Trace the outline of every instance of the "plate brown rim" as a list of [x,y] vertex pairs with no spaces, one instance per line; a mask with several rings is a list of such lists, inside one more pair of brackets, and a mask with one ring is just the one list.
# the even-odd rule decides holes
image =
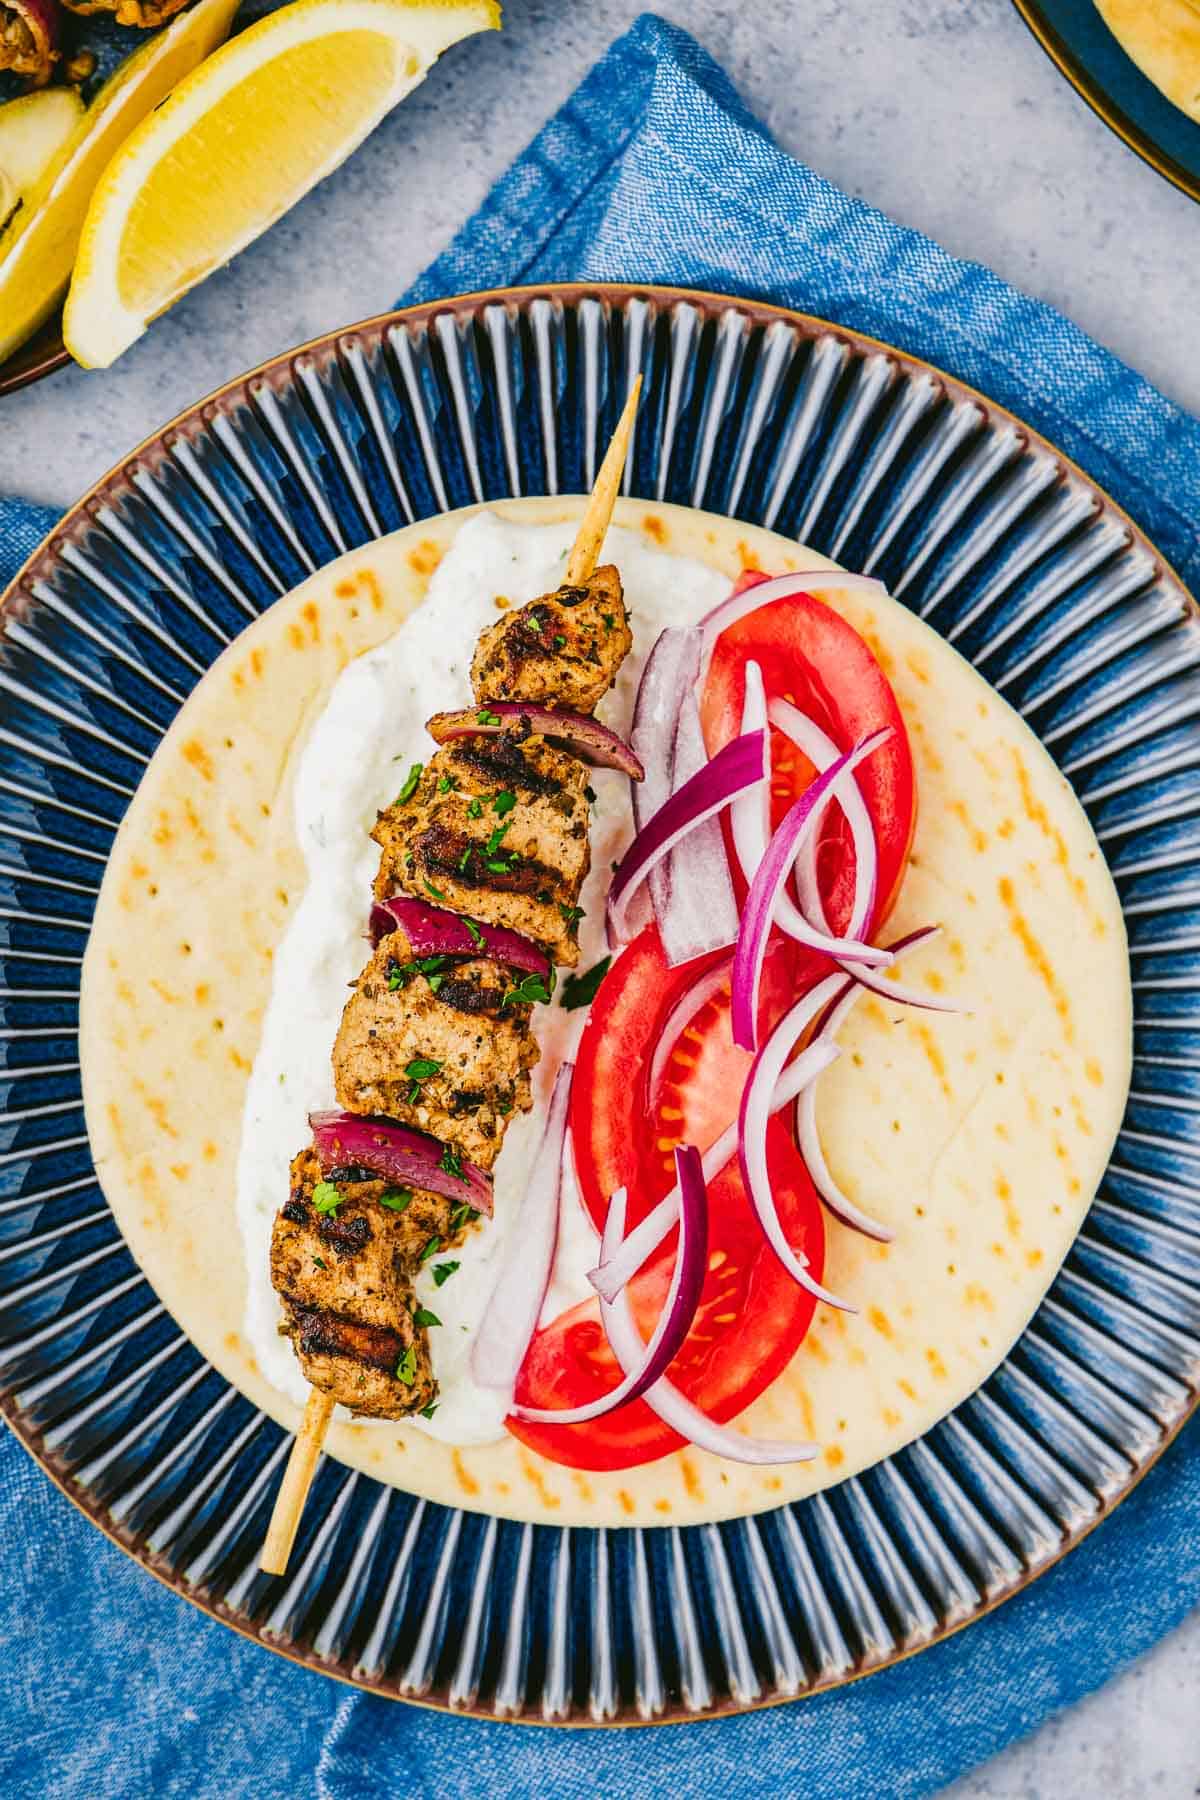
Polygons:
[[[1016,415],[952,375],[917,356],[835,322],[770,303],[698,289],[635,283],[547,283],[480,290],[395,310],[320,335],[241,374],[189,406],[151,434],[69,508],[0,594],[0,636],[6,630],[10,602],[62,539],[85,524],[142,458],[166,452],[172,435],[197,422],[205,424],[207,410],[249,390],[252,383],[277,378],[303,356],[336,355],[341,343],[361,337],[380,337],[392,327],[424,322],[441,313],[468,317],[486,306],[526,304],[533,299],[627,303],[640,298],[664,308],[685,301],[711,316],[732,308],[755,323],[784,320],[806,336],[835,335],[859,351],[879,352],[934,376],[951,395],[975,401],[988,419],[1004,419],[1092,490],[1196,610],[1196,601],[1170,563],[1108,492],[1062,451]],[[704,1722],[794,1703],[893,1667],[963,1631],[1030,1586],[1078,1545],[1131,1493],[1200,1409],[1199,1387],[1187,1407],[1123,1485],[1102,1499],[1095,1515],[1063,1541],[1055,1552],[1000,1593],[983,1599],[966,1617],[941,1624],[927,1639],[789,1695],[777,1694],[749,1702],[726,1701],[701,1714],[674,1707],[651,1719],[625,1715],[606,1720],[500,1715],[478,1704],[452,1705],[447,1694],[413,1695],[349,1674],[318,1655],[311,1640],[287,1647],[231,1612],[201,1587],[193,1589],[136,1533],[123,1533],[106,1520],[100,1503],[86,1492],[72,1491],[69,1474],[21,1415],[11,1393],[0,1394],[0,1415],[32,1458],[70,1502],[113,1543],[162,1584],[217,1621],[286,1660],[378,1696],[458,1716],[567,1729],[608,1729]]]

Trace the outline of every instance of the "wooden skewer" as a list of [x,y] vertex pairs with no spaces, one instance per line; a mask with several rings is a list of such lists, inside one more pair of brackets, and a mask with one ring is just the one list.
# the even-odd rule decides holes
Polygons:
[[568,561],[565,580],[568,585],[582,585],[588,581],[595,569],[610,522],[623,475],[640,396],[642,378],[639,373],[632,383],[626,404],[598,474],[586,512]]
[[281,1575],[285,1573],[303,1510],[335,1404],[333,1397],[320,1389],[311,1388],[301,1427],[295,1438],[283,1479],[278,1492],[260,1559],[260,1568],[268,1574]]
[[[276,1500],[260,1560],[263,1573],[284,1575],[335,1404],[333,1397],[316,1388],[310,1390],[301,1427],[297,1433]],[[567,565],[566,582],[570,585],[584,585],[594,572],[611,519],[623,474],[642,385],[640,373],[632,384],[628,399],[603,461]]]

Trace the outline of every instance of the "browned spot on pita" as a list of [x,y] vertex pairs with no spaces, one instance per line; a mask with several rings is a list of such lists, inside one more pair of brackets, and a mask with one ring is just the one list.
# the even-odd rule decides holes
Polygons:
[[305,634],[302,627],[295,623],[291,623],[288,628],[288,639],[294,649],[303,650],[307,647]]
[[995,1177],[994,1189],[996,1196],[1001,1202],[1004,1210],[1006,1228],[1011,1238],[1019,1238],[1021,1227],[1020,1216],[1012,1202],[1012,1191],[1010,1183],[1002,1174]]
[[968,834],[973,849],[978,853],[984,852],[988,846],[988,839],[986,834],[974,824],[964,801],[957,799],[949,803],[949,810],[960,822]]
[[149,872],[146,866],[139,859],[135,859],[131,862],[130,869],[131,875],[134,880],[139,882],[145,879]]
[[916,1391],[912,1385],[907,1379],[901,1378],[897,1383],[900,1390],[908,1398],[915,1402],[918,1397]]
[[455,1476],[462,1491],[469,1496],[475,1496],[480,1492],[479,1484],[466,1468],[462,1460],[460,1452],[456,1446],[453,1452],[452,1460]]
[[764,1487],[767,1491],[776,1492],[781,1490],[783,1484],[778,1476],[774,1477],[765,1477],[763,1483]]
[[936,1380],[944,1380],[947,1376],[946,1366],[938,1350],[934,1347],[928,1347],[925,1353],[931,1373]]
[[150,1216],[143,1215],[143,1223],[147,1229],[165,1225],[166,1215],[155,1166],[148,1158],[138,1166],[136,1179],[144,1199],[150,1209]]
[[256,678],[260,678],[266,663],[266,651],[260,648],[255,648],[251,651],[249,660],[252,671]]
[[622,1488],[617,1490],[616,1497],[619,1504],[624,1512],[629,1515],[633,1515],[636,1509],[634,1499],[626,1489]]
[[202,1148],[202,1155],[206,1161],[211,1161],[216,1159],[218,1155],[218,1149],[216,1144],[210,1140],[205,1142]]
[[494,596],[494,605],[498,611],[503,611],[508,610],[511,605],[509,597],[503,594],[498,594]]
[[693,1463],[685,1456],[680,1456],[680,1471],[686,1493],[692,1500],[699,1501],[703,1500],[703,1490],[699,1475]]
[[672,1509],[670,1502],[664,1499],[659,1499],[654,1502],[654,1510],[665,1515],[670,1513]]
[[582,1474],[577,1471],[572,1471],[572,1480],[578,1494],[583,1501],[590,1502],[594,1499],[594,1490],[591,1485]]
[[495,1484],[495,1491],[502,1496],[508,1495],[511,1491],[511,1486],[508,1482],[498,1480]]
[[210,989],[209,984],[205,982],[198,983],[194,990],[194,997],[195,1001],[198,1005],[202,1005],[206,1003],[210,995]]
[[901,1415],[891,1407],[885,1407],[882,1411],[881,1415],[884,1425],[889,1428],[893,1428],[899,1425],[901,1421]]
[[833,1445],[826,1448],[824,1455],[824,1460],[829,1467],[839,1467],[845,1459],[843,1451],[840,1446]]
[[1043,1260],[1043,1252],[1039,1249],[1034,1248],[1027,1251],[1025,1260],[1028,1267],[1033,1269],[1039,1266]]
[[123,1125],[119,1109],[116,1103],[110,1102],[105,1109],[118,1151],[124,1156],[125,1152]]
[[422,539],[410,553],[407,558],[409,565],[416,574],[423,576],[431,576],[439,565],[443,555],[443,549],[432,539]]
[[140,1083],[135,1083],[135,1088],[159,1130],[171,1138],[178,1138],[178,1132],[169,1119],[166,1102],[160,1097],[151,1095],[145,1092]]
[[933,1032],[927,1025],[914,1023],[913,1028],[931,1068],[938,1079],[943,1093],[947,1099],[952,1098],[952,1089],[946,1074],[947,1066],[944,1056]]
[[170,1172],[177,1180],[182,1181],[186,1180],[190,1171],[190,1166],[186,1163],[175,1163],[170,1165]]
[[978,1283],[971,1283],[966,1286],[964,1297],[967,1304],[971,1306],[978,1306],[989,1311],[993,1310],[993,1300],[987,1289]]
[[336,584],[334,591],[337,597],[345,599],[353,598],[357,590],[354,581],[347,579],[343,579]]
[[252,851],[256,850],[257,846],[256,840],[253,836],[242,824],[235,812],[229,811],[228,822],[231,833],[239,839]]
[[301,616],[308,628],[311,639],[314,644],[320,642],[320,617],[319,610],[315,602],[309,600],[301,609]]
[[1103,1075],[1101,1066],[1098,1060],[1093,1057],[1087,1059],[1084,1065],[1084,1072],[1089,1082],[1096,1086],[1101,1086],[1103,1082]]
[[214,779],[214,766],[210,755],[198,739],[193,738],[187,741],[182,748],[183,759],[198,772],[205,781],[210,782]]
[[244,1072],[248,1073],[252,1066],[250,1062],[238,1052],[236,1048],[231,1047],[229,1054],[230,1059],[234,1067]]
[[155,992],[164,1003],[170,1006],[177,1005],[181,997],[156,978],[152,978],[148,985]]
[[927,658],[917,651],[909,651],[905,657],[905,664],[916,680],[922,685],[929,685],[931,678]]
[[1004,875],[998,883],[999,896],[1009,916],[1011,928],[1020,943],[1027,960],[1047,988],[1063,1026],[1068,1043],[1074,1043],[1074,1028],[1068,999],[1045,951],[1020,911],[1011,879]]
[[557,1509],[561,1503],[559,1497],[552,1493],[541,1470],[525,1452],[521,1452],[521,1468],[526,1477],[535,1490],[541,1503],[549,1509]]
[[818,1333],[811,1330],[803,1341],[803,1350],[816,1361],[823,1363],[829,1363],[829,1355]]
[[174,831],[171,825],[169,814],[164,810],[158,816],[158,822],[153,831],[153,839],[156,844],[164,846],[170,843],[174,837]]
[[894,1335],[891,1323],[884,1312],[879,1307],[872,1307],[868,1314],[868,1320],[874,1330],[890,1341]]

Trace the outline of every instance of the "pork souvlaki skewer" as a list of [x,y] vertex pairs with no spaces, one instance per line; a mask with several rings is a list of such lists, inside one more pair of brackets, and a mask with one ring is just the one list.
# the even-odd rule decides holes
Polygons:
[[[641,385],[637,378],[608,449],[559,589],[507,615],[481,636],[470,665],[475,714],[430,721],[444,747],[410,776],[372,832],[382,851],[372,924],[377,946],[345,1009],[332,1056],[339,1107],[292,1162],[289,1195],[272,1229],[271,1270],[289,1335],[312,1390],[275,1506],[260,1564],[266,1573],[284,1572],[333,1407],[339,1400],[358,1413],[397,1418],[432,1411],[437,1401],[427,1331],[432,1319],[418,1304],[412,1282],[429,1255],[454,1245],[488,1205],[485,1183],[512,1115],[531,1106],[529,1073],[539,1054],[529,1026],[532,1003],[552,996],[554,963],[575,964],[578,896],[589,867],[587,770],[567,747],[612,683],[632,641],[618,571],[596,566],[623,473]],[[428,1186],[389,1178],[354,1159],[362,1131],[442,1152]],[[420,933],[465,929],[478,956],[421,953]]]

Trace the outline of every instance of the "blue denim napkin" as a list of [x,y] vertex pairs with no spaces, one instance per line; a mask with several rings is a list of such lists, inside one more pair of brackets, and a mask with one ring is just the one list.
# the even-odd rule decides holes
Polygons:
[[[715,1723],[634,1733],[529,1731],[430,1714],[359,1695],[270,1657],[160,1589],[68,1507],[10,1437],[0,1437],[0,1526],[9,1576],[0,1587],[6,1729],[0,1739],[0,1791],[13,1797],[252,1796],[257,1800],[316,1792],[323,1800],[538,1795],[805,1795],[832,1800],[928,1794],[1096,1686],[1165,1634],[1200,1598],[1200,1433],[1192,1428],[1170,1449],[1114,1517],[1030,1589],[967,1632],[866,1682],[798,1705]],[[964,378],[1045,430],[1126,506],[1194,585],[1200,585],[1200,426],[1055,313],[851,199],[776,149],[717,67],[687,35],[647,15],[605,57],[408,298],[428,298],[498,284],[556,278],[662,280],[760,296],[816,312],[910,349]],[[43,510],[0,501],[0,585],[53,521]]]

